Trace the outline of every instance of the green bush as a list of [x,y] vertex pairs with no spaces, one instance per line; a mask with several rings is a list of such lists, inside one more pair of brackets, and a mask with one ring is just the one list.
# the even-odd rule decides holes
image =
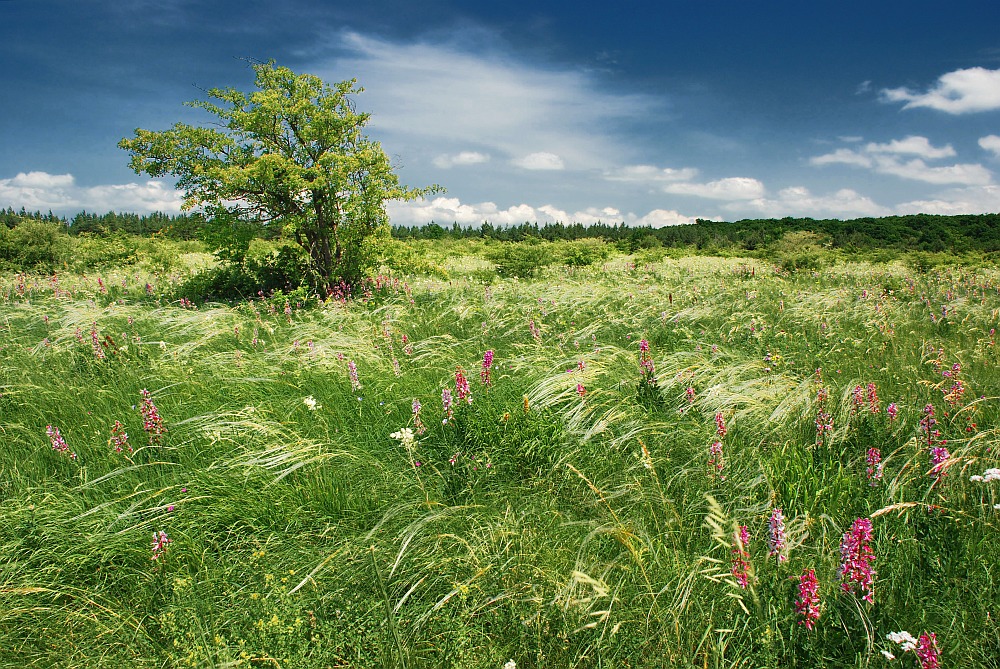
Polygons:
[[557,245],[563,263],[570,266],[588,266],[602,262],[610,256],[612,247],[601,239],[582,239]]
[[0,263],[16,271],[34,271],[51,272],[69,256],[70,240],[64,229],[55,223],[26,219],[10,230],[5,226],[0,226]]
[[536,276],[541,268],[552,263],[555,259],[550,251],[549,245],[531,240],[517,243],[501,243],[486,250],[487,259],[497,265],[496,272],[502,277],[511,277],[528,278]]

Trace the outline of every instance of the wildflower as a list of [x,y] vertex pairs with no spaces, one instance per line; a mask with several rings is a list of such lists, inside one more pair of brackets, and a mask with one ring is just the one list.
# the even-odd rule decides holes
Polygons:
[[529,320],[529,329],[535,341],[540,342],[541,340],[541,332],[539,328],[535,324],[534,320]]
[[1000,468],[989,468],[981,475],[974,475],[970,476],[970,481],[977,482],[990,482],[994,480],[1000,480]]
[[482,367],[480,374],[483,385],[489,386],[492,382],[491,376],[494,354],[492,350],[488,350],[483,354]]
[[872,526],[870,518],[859,518],[854,521],[850,530],[844,533],[841,543],[841,564],[840,573],[842,580],[842,587],[845,592],[850,592],[856,587],[862,594],[862,599],[874,604],[873,593],[873,585],[875,573],[872,567],[875,557],[870,545],[872,538]]
[[732,551],[731,568],[731,572],[740,588],[745,589],[748,587],[750,578],[750,569],[749,554],[747,550],[749,542],[749,534],[747,526],[741,525],[734,536],[734,541]]
[[726,478],[721,475],[724,468],[725,461],[724,463],[723,447],[721,441],[714,441],[710,446],[710,455],[708,463],[710,467],[714,468],[714,474],[719,475],[722,480]]
[[640,355],[639,359],[640,373],[640,383],[650,386],[654,386],[656,382],[655,373],[655,365],[649,353],[649,342],[645,339],[640,340]]
[[694,387],[687,387],[685,393],[687,401],[689,405],[694,403],[696,394]]
[[886,413],[889,417],[890,423],[895,420],[898,414],[898,408],[896,403],[890,403],[886,409]]
[[148,435],[150,444],[158,443],[163,439],[163,434],[167,431],[155,405],[151,398],[151,393],[145,389],[141,389],[142,402],[140,408],[140,412],[143,418],[143,428]]
[[813,568],[804,571],[799,578],[799,593],[795,603],[795,610],[801,617],[798,623],[805,626],[807,630],[812,630],[820,615],[820,608],[819,585]]
[[852,398],[853,402],[852,406],[851,413],[854,414],[864,409],[866,404],[864,389],[863,385],[857,384],[852,391]]
[[726,436],[727,432],[727,428],[725,422],[724,416],[721,412],[717,412],[714,419],[716,424],[718,438],[721,439]]
[[90,333],[92,345],[92,349],[95,359],[105,359],[105,356],[98,332],[96,322],[92,326]]
[[503,665],[503,669],[517,669],[517,665],[513,659],[510,659]]
[[405,448],[410,449],[414,448],[417,442],[413,431],[410,427],[405,427],[396,432],[392,433],[390,437],[399,441]]
[[585,396],[587,392],[586,389],[582,383],[576,383],[576,392],[581,398]]
[[417,434],[423,435],[427,430],[426,426],[422,422],[420,414],[422,407],[418,399],[414,398],[412,405],[412,410],[414,425],[416,428]]
[[449,419],[453,418],[453,403],[451,391],[447,388],[442,389],[442,401],[444,416],[443,423],[447,423]]
[[61,434],[58,428],[48,425],[46,428],[46,432],[50,439],[53,450],[57,452],[57,453],[66,454],[72,459],[76,459],[76,453],[70,451],[68,446]]
[[915,652],[921,663],[921,669],[939,669],[940,663],[939,659],[940,653],[936,643],[936,636],[934,632],[921,634],[919,638]]
[[866,397],[869,407],[870,413],[875,414],[880,413],[881,409],[876,386],[873,382],[868,382],[866,389]]
[[348,362],[349,377],[350,378],[352,389],[355,392],[361,389],[361,385],[358,378],[358,373],[357,368],[355,362],[352,360]]
[[870,485],[874,486],[878,485],[878,481],[882,479],[883,475],[884,464],[881,461],[881,456],[880,449],[876,447],[872,447],[868,449],[866,458],[867,468],[867,477]]
[[779,562],[786,561],[788,557],[784,554],[786,538],[785,526],[783,513],[780,508],[775,508],[772,512],[769,521],[769,557],[777,557]]
[[457,367],[455,374],[455,382],[457,398],[457,402],[460,403],[463,401],[470,405],[472,404],[472,398],[470,386],[464,374],[464,370],[460,367]]
[[902,652],[908,652],[916,649],[918,641],[908,631],[902,631],[887,634],[887,639],[892,642],[897,644]]
[[303,403],[307,406],[308,410],[313,411],[322,408],[322,405],[318,404],[317,400],[312,396],[308,396],[303,399]]
[[[816,403],[817,411],[815,420],[816,434],[816,446],[822,446],[826,441],[826,434],[832,433],[833,427],[833,422],[831,414],[826,409],[826,403],[830,394],[826,387],[820,387],[817,391]],[[819,378],[820,370],[817,370],[817,378]]]
[[120,421],[116,420],[111,429],[111,436],[108,442],[109,446],[113,446],[116,453],[121,453],[126,449],[130,454],[133,450],[128,441],[129,437]]
[[155,562],[163,557],[169,545],[173,540],[168,537],[166,532],[162,530],[158,532],[153,531],[152,552],[151,560]]

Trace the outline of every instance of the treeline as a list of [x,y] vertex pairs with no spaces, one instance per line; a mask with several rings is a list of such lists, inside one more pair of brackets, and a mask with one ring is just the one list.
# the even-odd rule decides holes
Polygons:
[[170,215],[159,212],[144,214],[110,212],[99,214],[83,211],[69,219],[55,215],[50,211],[44,214],[38,211],[29,212],[22,208],[19,212],[9,207],[5,210],[0,210],[0,222],[10,230],[27,221],[51,223],[61,226],[68,234],[76,236],[84,233],[97,236],[104,236],[120,232],[141,236],[158,235],[173,239],[186,240],[195,239],[205,220],[200,214],[188,214]]
[[730,222],[697,220],[695,224],[654,228],[649,226],[631,227],[623,223],[613,224],[599,223],[591,225],[552,223],[539,226],[536,222],[504,227],[485,223],[478,227],[442,226],[433,222],[419,227],[393,226],[392,234],[399,239],[487,238],[502,241],[521,241],[532,238],[549,241],[597,238],[614,243],[631,252],[650,247],[692,247],[703,250],[740,248],[750,251],[761,250],[781,239],[786,233],[806,231],[816,235],[832,248],[847,250],[868,250],[882,248],[936,252],[1000,251],[1000,214],[942,216],[918,214],[875,218],[871,217],[847,220],[800,218],[764,219],[747,219]]

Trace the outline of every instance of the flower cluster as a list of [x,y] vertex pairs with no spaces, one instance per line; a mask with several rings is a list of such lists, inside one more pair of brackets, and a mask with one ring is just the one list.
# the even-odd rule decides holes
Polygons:
[[796,613],[802,616],[798,623],[805,626],[807,630],[812,630],[820,615],[820,608],[819,585],[814,569],[810,568],[804,571],[799,577],[798,594],[795,604]]
[[769,557],[776,557],[779,562],[785,561],[789,558],[785,555],[786,533],[783,513],[780,508],[775,508],[772,512],[768,522],[769,532]]
[[405,427],[396,432],[390,434],[390,437],[399,441],[400,441],[401,445],[410,450],[414,448],[417,443],[414,432],[410,427]]
[[655,365],[649,353],[649,344],[646,339],[642,339],[639,344],[640,350],[639,362],[640,372],[640,384],[647,386],[655,386],[656,381],[655,372]]
[[148,435],[150,444],[157,444],[161,442],[167,430],[164,425],[163,420],[159,414],[157,408],[151,398],[151,394],[147,389],[142,389],[141,392],[142,401],[139,409],[143,419],[143,428]]
[[842,580],[842,587],[845,592],[850,592],[856,588],[862,595],[862,599],[874,604],[874,579],[876,574],[872,566],[875,556],[870,545],[872,538],[872,524],[870,518],[859,518],[854,521],[850,530],[843,535],[840,547],[841,555],[840,575]]
[[68,446],[61,434],[58,428],[48,425],[46,428],[46,432],[50,439],[53,450],[57,452],[57,453],[66,454],[72,459],[76,459],[76,453],[70,451]]
[[[914,652],[920,664],[921,669],[940,669],[940,651],[937,645],[935,633],[924,633],[917,639],[907,631],[888,633],[887,639],[898,646],[901,652]],[[883,650],[882,654],[889,660],[895,659],[895,655],[891,651]]]
[[1000,468],[989,468],[981,475],[974,475],[970,476],[970,481],[975,482],[990,482],[996,480],[1000,480]]
[[169,538],[166,532],[162,530],[158,532],[153,532],[152,551],[151,561],[158,562],[160,558],[164,556],[169,545],[173,540]]
[[816,399],[816,415],[815,419],[816,437],[815,445],[820,446],[825,444],[827,439],[827,435],[833,432],[833,422],[832,415],[827,411],[826,404],[829,398],[829,389],[822,385],[822,370],[817,368],[816,372],[815,381],[818,385]]
[[749,541],[749,533],[746,525],[741,525],[734,536],[733,547],[731,553],[731,572],[740,588],[745,589],[748,587],[750,578],[750,556],[748,551]]
[[108,445],[113,447],[116,453],[121,453],[126,450],[131,453],[133,450],[128,440],[129,438],[124,426],[116,419],[111,429],[111,434],[108,443]]
[[422,408],[420,401],[418,399],[414,398],[412,405],[413,422],[416,429],[417,434],[421,435],[426,433],[427,429],[421,419],[420,413]]
[[442,391],[442,405],[444,416],[442,422],[445,424],[454,417],[454,412],[452,394],[449,388],[444,388]]
[[867,452],[866,458],[867,468],[867,477],[870,486],[877,486],[879,481],[883,476],[884,465],[881,454],[880,449],[876,447],[870,447]]
[[924,442],[929,452],[931,463],[930,475],[936,479],[944,475],[944,469],[950,456],[949,452],[946,447],[947,440],[941,438],[941,432],[936,428],[937,422],[934,417],[935,413],[933,405],[927,404],[924,409],[924,415],[920,421],[920,429],[924,434]]
[[491,374],[494,357],[494,352],[491,350],[487,350],[483,356],[481,372],[480,373],[481,381],[484,385],[488,386],[492,384]]
[[352,391],[356,392],[360,390],[362,386],[361,385],[358,376],[358,371],[355,362],[352,360],[348,362],[348,368]]
[[455,374],[455,383],[457,399],[457,403],[465,402],[470,405],[472,404],[472,396],[469,383],[465,376],[464,371],[461,367],[457,367]]
[[722,474],[725,464],[722,441],[727,433],[727,429],[723,413],[719,412],[715,414],[716,431],[717,439],[710,445],[709,452],[709,467],[713,468],[712,473],[720,477],[721,481],[726,479]]
[[890,419],[890,423],[896,419],[898,415],[898,408],[896,403],[891,403],[886,407],[886,412]]

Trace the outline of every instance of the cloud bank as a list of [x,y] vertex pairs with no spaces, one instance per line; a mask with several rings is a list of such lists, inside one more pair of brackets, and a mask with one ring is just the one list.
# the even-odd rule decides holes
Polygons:
[[1000,109],[1000,70],[991,70],[979,67],[952,71],[940,76],[936,84],[925,92],[917,92],[905,87],[881,90],[883,99],[889,102],[905,102],[904,109],[909,109],[922,107],[957,115]]

